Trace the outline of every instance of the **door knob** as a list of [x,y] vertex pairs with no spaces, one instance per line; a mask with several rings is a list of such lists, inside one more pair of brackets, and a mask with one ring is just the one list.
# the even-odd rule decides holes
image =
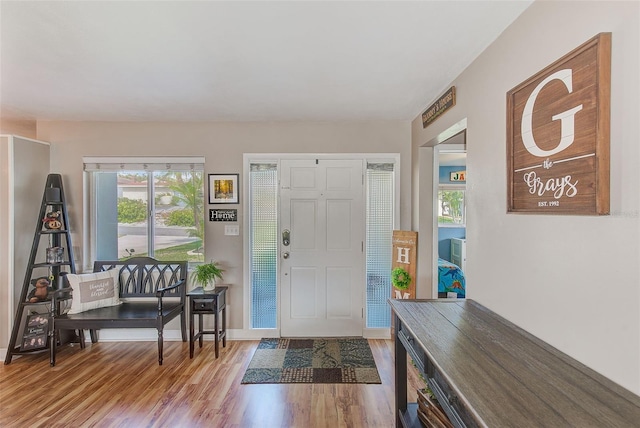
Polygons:
[[289,257],[289,252],[284,252],[283,254],[283,258],[286,259],[290,258]]
[[290,244],[290,231],[287,229],[285,229],[282,233],[282,240],[283,246],[289,246]]

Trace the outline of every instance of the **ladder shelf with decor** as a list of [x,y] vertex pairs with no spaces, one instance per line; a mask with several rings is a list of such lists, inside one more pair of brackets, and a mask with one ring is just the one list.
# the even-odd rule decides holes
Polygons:
[[[14,355],[38,353],[49,349],[51,340],[60,340],[60,337],[52,338],[49,330],[52,299],[52,291],[62,286],[61,277],[68,273],[76,273],[67,209],[63,188],[62,178],[60,174],[48,174],[38,217],[28,263],[19,300],[17,301],[13,327],[5,359],[5,365],[10,363]],[[60,312],[60,307],[56,307],[56,312]]]

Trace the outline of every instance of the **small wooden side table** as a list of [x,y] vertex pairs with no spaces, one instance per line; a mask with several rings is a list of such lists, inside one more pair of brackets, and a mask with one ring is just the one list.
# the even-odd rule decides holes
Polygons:
[[[203,348],[203,334],[214,334],[215,338],[215,358],[219,357],[219,341],[222,340],[224,348],[226,345],[226,296],[227,286],[216,286],[215,289],[206,291],[200,286],[186,293],[189,300],[190,316],[190,339],[189,343],[190,349],[190,358],[193,358],[194,352],[194,343],[196,339],[199,341],[199,347]],[[205,331],[203,327],[203,314],[214,314],[214,331]],[[194,334],[194,316],[198,314],[198,332]],[[219,320],[221,314],[221,329],[219,326]]]

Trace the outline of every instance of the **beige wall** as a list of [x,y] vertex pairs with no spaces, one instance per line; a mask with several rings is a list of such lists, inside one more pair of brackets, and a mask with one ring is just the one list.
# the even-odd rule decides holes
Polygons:
[[12,119],[0,118],[0,134],[11,134],[36,139],[37,130],[36,121],[34,120],[18,120]]
[[[640,2],[570,2],[536,1],[469,67],[453,83],[457,92],[457,105],[424,131],[419,116],[412,123],[412,146],[414,161],[429,150],[419,147],[464,117],[468,121],[467,193],[467,249],[468,297],[477,300],[537,336],[636,393],[640,393],[640,218],[639,94]],[[611,155],[611,215],[600,217],[524,215],[506,215],[506,92],[600,32],[612,32]],[[426,227],[420,233],[429,233],[426,214],[416,211],[413,218]],[[413,184],[422,184],[422,177]]]
[[[206,156],[205,173],[242,173],[244,153],[401,153],[402,192],[401,197],[402,227],[409,227],[410,203],[410,122],[390,122],[336,123],[117,123],[38,122],[38,138],[51,142],[51,172],[58,172],[63,175],[74,245],[83,246],[83,189],[82,156]],[[243,264],[242,229],[240,236],[224,236],[224,223],[207,222],[205,228],[205,258],[219,260],[225,267],[225,282],[233,284],[230,294],[231,317],[230,328],[243,329],[243,320]],[[239,225],[243,220],[243,205],[238,206]],[[89,261],[83,260],[76,266],[88,268]],[[82,251],[76,251],[77,258]]]

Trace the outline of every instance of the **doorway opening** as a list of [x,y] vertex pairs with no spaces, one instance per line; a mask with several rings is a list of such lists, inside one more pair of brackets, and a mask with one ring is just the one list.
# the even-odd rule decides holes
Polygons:
[[[439,261],[444,260],[449,264],[451,239],[446,237],[443,232],[442,240],[445,241],[440,250],[439,223],[447,223],[443,228],[463,228],[465,243],[469,230],[465,220],[469,208],[467,204],[467,176],[466,172],[467,162],[457,164],[453,170],[443,172],[449,181],[444,183],[450,188],[442,188],[440,182],[440,153],[443,153],[443,163],[449,162],[447,158],[462,157],[466,152],[467,119],[465,118],[454,124],[421,146],[419,150],[418,164],[420,173],[418,191],[418,246],[418,264],[419,268],[417,273],[418,285],[425,284],[417,289],[417,298],[460,297],[459,293],[462,282],[449,284],[455,294],[449,295],[445,287],[440,291]],[[464,275],[464,294],[466,298],[468,278],[458,265],[459,275]],[[464,189],[464,195],[454,193]],[[441,190],[451,191],[448,195]],[[445,259],[438,257],[442,253]]]
[[437,190],[434,200],[437,211],[437,224],[434,236],[437,242],[437,265],[438,271],[437,280],[438,298],[466,298],[466,182],[467,178],[466,169],[466,146],[464,142],[466,133],[464,132],[437,146],[435,160],[439,164],[433,169],[438,173]]

